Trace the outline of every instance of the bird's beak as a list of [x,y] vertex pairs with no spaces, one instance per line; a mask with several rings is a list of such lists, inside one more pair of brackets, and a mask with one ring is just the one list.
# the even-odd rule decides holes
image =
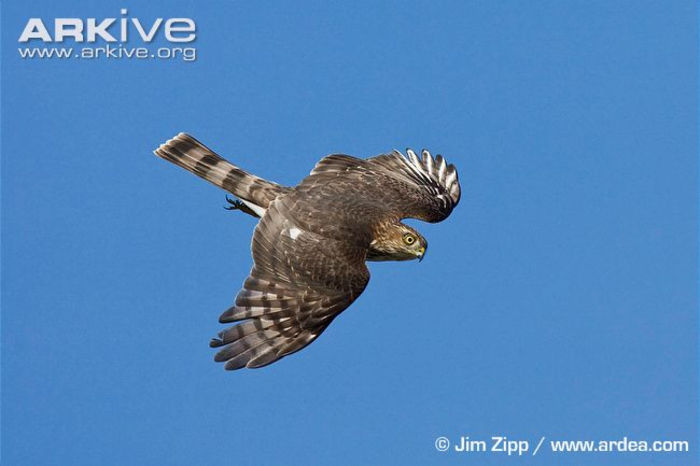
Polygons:
[[426,249],[425,247],[421,247],[418,251],[417,257],[419,258],[419,262],[421,262],[422,261],[425,254]]

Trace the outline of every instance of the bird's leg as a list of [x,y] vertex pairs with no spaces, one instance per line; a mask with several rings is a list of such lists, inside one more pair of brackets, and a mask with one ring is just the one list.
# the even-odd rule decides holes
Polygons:
[[259,217],[256,213],[241,201],[237,199],[230,198],[226,194],[226,200],[230,205],[223,207],[227,210],[239,210],[243,212],[253,216],[257,218]]
[[241,200],[231,198],[230,199],[228,195],[226,195],[226,200],[229,205],[223,207],[227,210],[241,210],[244,205]]

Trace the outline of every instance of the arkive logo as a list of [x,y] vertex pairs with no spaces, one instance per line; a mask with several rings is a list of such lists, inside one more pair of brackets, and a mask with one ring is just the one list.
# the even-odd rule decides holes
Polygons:
[[[179,43],[195,41],[196,35],[196,23],[190,18],[170,18],[166,20],[157,17],[150,25],[142,23],[141,19],[124,17],[128,13],[128,9],[121,9],[122,18],[106,18],[97,23],[97,18],[54,18],[53,37],[41,18],[30,18],[27,22],[22,33],[19,38],[18,42],[27,42],[33,39],[37,39],[46,42],[62,42],[67,38],[72,38],[76,42],[95,42],[98,37],[107,42],[127,42],[131,33],[130,28],[132,24],[139,38],[146,43],[151,42],[162,28],[166,41]],[[119,21],[119,31],[116,38],[109,29]]]
[[[143,20],[136,17],[130,17],[126,8],[121,8],[119,18],[54,18],[52,22],[46,22],[40,18],[29,18],[26,23],[18,39],[19,43],[32,47],[18,48],[21,58],[133,58],[142,59],[157,58],[161,59],[180,58],[186,61],[193,61],[196,57],[195,47],[170,47],[148,48],[156,39],[161,39],[171,44],[187,44],[196,40],[196,22],[191,18],[182,17],[168,18],[156,18],[152,20]],[[54,44],[62,45],[85,44],[83,48],[63,47],[46,47]],[[141,42],[141,46],[129,47],[125,45],[130,42]],[[100,43],[105,45],[98,47]]]

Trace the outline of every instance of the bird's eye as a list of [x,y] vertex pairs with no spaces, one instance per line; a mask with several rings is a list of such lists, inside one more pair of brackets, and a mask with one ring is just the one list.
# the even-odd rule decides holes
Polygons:
[[408,245],[412,245],[415,241],[415,237],[413,235],[409,234],[405,234],[403,240],[404,238],[404,242]]

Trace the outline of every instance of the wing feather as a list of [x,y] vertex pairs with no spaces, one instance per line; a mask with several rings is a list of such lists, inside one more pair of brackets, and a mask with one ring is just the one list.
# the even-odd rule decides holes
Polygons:
[[391,193],[392,198],[385,201],[402,218],[408,217],[415,218],[431,222],[437,222],[445,219],[459,202],[461,193],[457,172],[453,164],[448,164],[439,153],[434,159],[428,150],[422,150],[420,159],[412,149],[406,149],[407,157],[397,151],[367,159],[367,165],[373,168],[401,183],[401,187]]
[[357,210],[353,211],[354,218],[360,220],[366,215],[378,214],[382,218],[394,216],[401,218],[416,218],[431,222],[437,222],[446,219],[460,200],[461,190],[456,169],[453,164],[448,164],[442,155],[432,156],[428,150],[422,150],[420,158],[412,149],[406,149],[406,156],[396,150],[391,153],[379,155],[365,160],[342,154],[329,155],[318,162],[310,174],[296,189],[325,190],[326,194],[337,194],[344,197],[345,207],[356,206]]
[[220,322],[240,322],[222,331],[211,341],[210,346],[221,348],[215,357],[216,362],[224,362],[227,370],[262,367],[305,347],[321,334],[334,318],[349,306],[365,288],[370,275],[364,263],[366,250],[345,242],[300,229],[295,238],[282,234],[292,228],[299,228],[293,224],[284,199],[274,200],[258,225],[253,236],[253,251],[254,265],[235,301],[235,305],[224,312],[220,318]]

